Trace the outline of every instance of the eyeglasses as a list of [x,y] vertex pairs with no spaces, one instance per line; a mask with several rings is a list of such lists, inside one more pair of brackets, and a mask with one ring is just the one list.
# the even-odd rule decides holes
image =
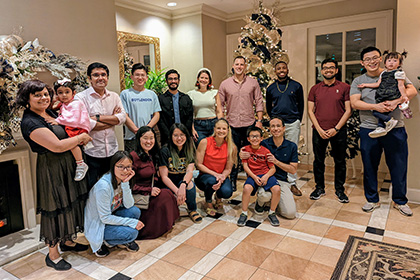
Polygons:
[[337,68],[334,66],[330,66],[332,67],[323,67],[322,69],[323,71],[330,70],[334,70]]
[[92,74],[91,75],[91,76],[96,78],[101,77],[107,77],[107,73],[94,73]]
[[368,57],[364,59],[363,58],[363,62],[370,63],[372,61],[376,61],[380,59],[380,56],[376,56],[372,57]]
[[46,94],[33,94],[33,97],[39,99],[44,98],[42,97],[50,98],[50,97],[49,93],[44,93]]
[[116,165],[116,169],[117,168],[121,170],[128,171],[132,170],[132,166],[126,166],[120,165]]
[[250,135],[249,138],[252,139],[258,139],[262,137],[259,135]]

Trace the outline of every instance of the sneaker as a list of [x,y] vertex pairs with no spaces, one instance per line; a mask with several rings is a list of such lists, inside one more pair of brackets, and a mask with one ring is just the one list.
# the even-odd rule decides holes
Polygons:
[[140,249],[139,248],[138,244],[134,241],[124,244],[121,244],[117,245],[119,248],[126,249],[130,252],[136,252]]
[[380,207],[380,203],[366,202],[366,203],[362,208],[362,210],[366,212],[370,212],[374,210],[375,209]]
[[259,214],[263,214],[264,212],[264,206],[260,206],[257,201],[256,203],[255,201],[255,208],[254,206],[255,213]]
[[391,130],[397,125],[398,121],[399,120],[395,120],[394,118],[390,118],[392,119],[385,123],[385,126],[386,124],[385,129],[387,133]]
[[387,130],[386,129],[381,127],[377,127],[377,128],[368,134],[371,138],[376,138],[384,136],[387,134]]
[[292,184],[290,188],[290,189],[293,194],[293,195],[298,196],[302,196],[302,192],[297,188],[296,184]]
[[247,215],[246,215],[242,213],[241,213],[239,218],[237,222],[237,225],[241,227],[245,226],[247,219]]
[[314,200],[318,200],[319,199],[323,196],[325,195],[325,190],[321,188],[316,188],[310,195],[310,199]]
[[406,216],[412,216],[413,214],[412,210],[410,208],[407,204],[401,205],[395,204],[395,202],[393,207],[399,210],[400,213]]
[[268,216],[268,220],[269,220],[271,225],[276,227],[280,225],[278,218],[277,218],[275,213],[270,214]]
[[108,246],[102,245],[100,249],[97,251],[95,253],[96,256],[102,258],[108,256],[109,254],[110,253],[108,248],[106,247]]
[[349,203],[349,200],[347,196],[344,192],[344,191],[340,192],[336,192],[337,198],[338,196],[338,201],[342,203]]
[[77,181],[81,181],[85,176],[87,172],[89,167],[88,166],[86,163],[82,163],[77,165],[74,180]]

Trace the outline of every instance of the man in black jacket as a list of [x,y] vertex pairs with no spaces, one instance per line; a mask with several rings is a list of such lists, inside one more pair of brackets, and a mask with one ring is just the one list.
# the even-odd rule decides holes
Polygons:
[[172,69],[165,73],[166,82],[169,88],[165,93],[159,96],[159,102],[162,110],[158,125],[160,133],[161,143],[162,146],[168,142],[170,137],[169,132],[170,127],[175,123],[181,123],[185,125],[188,129],[191,135],[193,119],[193,108],[192,101],[189,96],[179,91],[178,90],[180,79],[179,73],[176,70]]

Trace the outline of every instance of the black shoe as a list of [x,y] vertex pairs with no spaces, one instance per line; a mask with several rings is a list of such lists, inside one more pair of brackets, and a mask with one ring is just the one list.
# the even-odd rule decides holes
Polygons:
[[278,218],[277,218],[275,213],[271,213],[273,214],[269,214],[268,217],[269,221],[272,226],[279,226],[280,224]]
[[310,195],[310,199],[314,200],[318,200],[319,199],[323,196],[325,195],[325,190],[320,188],[316,188]]
[[342,203],[349,203],[349,200],[347,196],[344,192],[344,191],[340,192],[336,192],[337,198],[338,196],[338,201]]
[[124,244],[121,244],[117,245],[119,248],[126,249],[131,252],[136,252],[140,249],[139,248],[138,244],[134,241]]
[[58,271],[63,271],[71,269],[72,265],[63,259],[60,260],[57,264],[52,261],[49,257],[49,254],[47,254],[45,259],[46,265],[53,268]]
[[233,182],[231,182],[232,187],[232,191],[234,192],[238,191],[237,190],[236,182],[231,181]]
[[77,245],[73,246],[69,246],[64,244],[60,244],[60,248],[62,252],[70,251],[79,252],[87,250],[89,247],[88,245],[84,245],[79,243],[74,243]]
[[264,206],[260,206],[257,201],[256,203],[255,201],[255,205],[254,209],[257,214],[263,214],[264,210]]
[[106,245],[103,244],[99,250],[95,252],[95,255],[98,257],[102,258],[107,256],[111,253],[110,252]]
[[247,215],[246,215],[242,213],[241,213],[239,218],[237,222],[237,225],[241,227],[245,226],[247,219]]

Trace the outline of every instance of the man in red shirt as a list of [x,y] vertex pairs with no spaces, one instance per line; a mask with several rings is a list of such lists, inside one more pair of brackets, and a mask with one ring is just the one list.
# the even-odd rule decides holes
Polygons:
[[341,203],[348,203],[349,199],[345,193],[344,185],[346,177],[346,162],[347,134],[346,123],[351,114],[351,109],[349,97],[350,86],[335,79],[338,69],[338,65],[336,61],[330,58],[326,58],[321,64],[321,70],[324,80],[311,88],[308,97],[308,114],[313,124],[313,134],[312,138],[314,157],[313,170],[316,184],[315,189],[310,195],[310,199],[317,200],[325,195],[325,181],[324,177],[326,148],[331,142],[331,154],[334,158],[335,172],[334,180],[335,188],[335,193]]

